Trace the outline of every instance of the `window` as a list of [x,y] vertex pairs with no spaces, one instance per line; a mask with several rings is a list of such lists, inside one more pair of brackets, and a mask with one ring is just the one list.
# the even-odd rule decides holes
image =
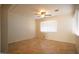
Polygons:
[[40,27],[40,31],[43,32],[57,32],[57,22],[55,21],[43,21],[42,23],[41,21]]
[[73,33],[77,35],[78,37],[79,35],[79,10],[76,10],[76,11],[73,18]]

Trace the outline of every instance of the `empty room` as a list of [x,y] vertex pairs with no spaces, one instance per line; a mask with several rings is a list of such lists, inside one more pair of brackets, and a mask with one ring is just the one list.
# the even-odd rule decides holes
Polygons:
[[1,5],[0,6],[0,29],[1,27],[0,32],[0,49],[1,53],[20,54],[78,54],[79,52],[79,42],[78,44],[79,40],[79,5],[67,4],[3,4]]

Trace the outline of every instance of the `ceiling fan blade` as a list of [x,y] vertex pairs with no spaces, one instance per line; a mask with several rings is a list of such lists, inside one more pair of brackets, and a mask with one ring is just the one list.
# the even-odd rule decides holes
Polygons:
[[51,14],[47,14],[44,16],[53,16]]

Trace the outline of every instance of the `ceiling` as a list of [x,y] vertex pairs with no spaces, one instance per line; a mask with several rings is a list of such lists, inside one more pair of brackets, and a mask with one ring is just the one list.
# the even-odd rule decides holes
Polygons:
[[[73,5],[55,5],[51,4],[53,5],[32,5],[31,8],[35,10],[33,11],[37,11],[43,9],[44,9],[51,12],[51,14],[55,15],[59,14],[57,15],[64,14],[65,14],[73,12]],[[58,12],[55,12],[55,10],[58,10]]]
[[[63,4],[26,4],[22,5],[12,5],[9,10],[13,10],[14,8],[14,10],[18,9],[18,12],[22,12],[21,11],[25,13],[25,10],[27,13],[27,11],[31,13],[37,12],[42,9],[44,9],[48,11],[50,11],[50,13],[54,16],[58,15],[62,15],[72,13],[74,9],[73,5]],[[57,12],[55,11],[58,10]],[[16,9],[16,7],[17,7],[17,8]]]

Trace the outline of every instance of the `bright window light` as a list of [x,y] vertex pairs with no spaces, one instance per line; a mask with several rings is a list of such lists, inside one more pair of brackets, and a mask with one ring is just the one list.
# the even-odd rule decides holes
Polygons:
[[43,32],[57,32],[57,21],[43,21],[42,23],[41,21],[40,27],[40,31]]
[[73,18],[73,33],[77,35],[78,37],[79,35],[79,10],[76,10],[76,11]]

